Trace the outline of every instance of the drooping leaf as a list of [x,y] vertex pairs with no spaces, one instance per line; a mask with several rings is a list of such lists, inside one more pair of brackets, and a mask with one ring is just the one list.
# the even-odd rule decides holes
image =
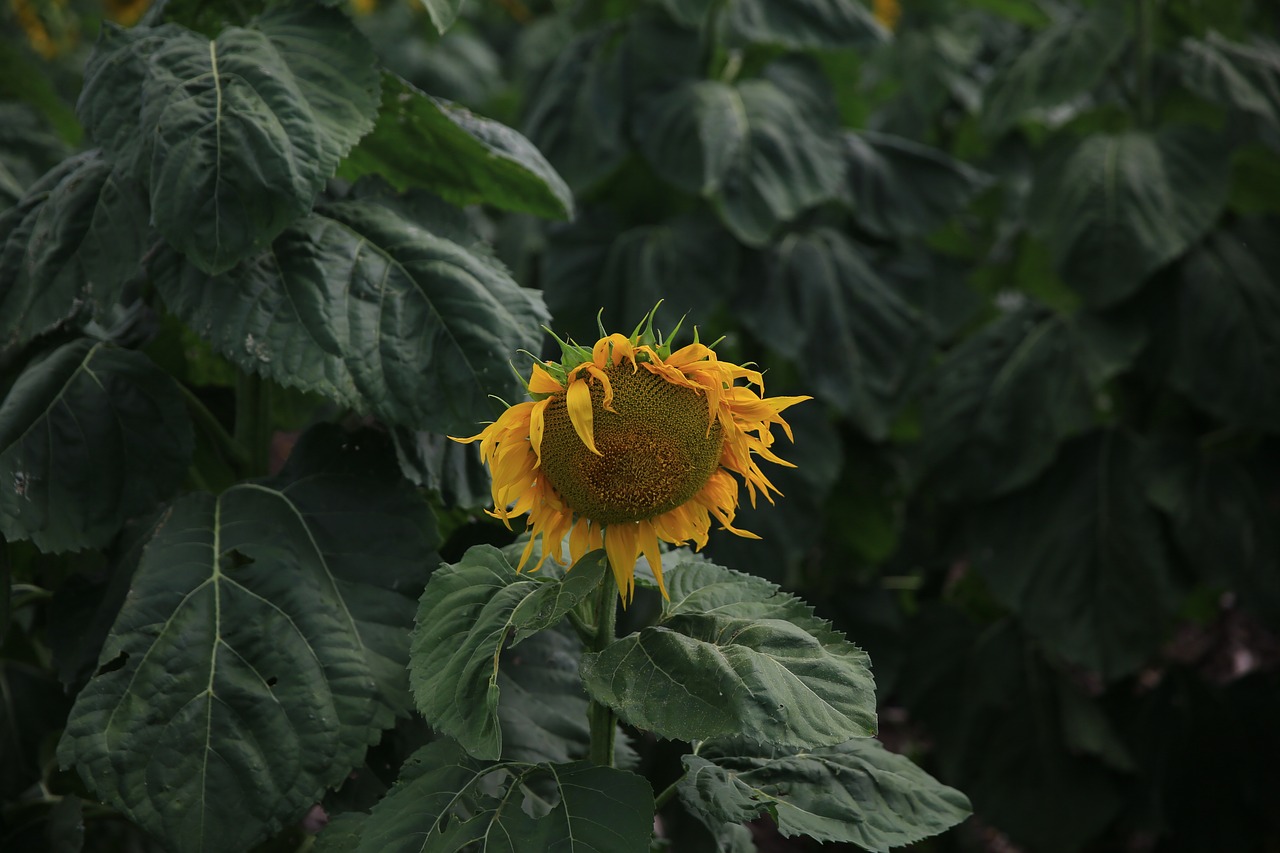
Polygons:
[[643,112],[637,122],[637,142],[640,151],[659,175],[685,191],[709,196],[717,191],[747,142],[749,129],[743,101],[736,88],[717,80],[696,79],[643,103]]
[[902,755],[889,752],[875,739],[863,738],[813,750],[762,748],[740,741],[716,742],[698,754],[683,756],[686,773],[678,788],[682,801],[711,828],[722,823],[748,821],[767,811],[785,837],[805,835],[817,840],[853,843],[864,849],[886,853],[891,848],[910,844],[944,831],[964,820],[972,810],[964,794],[937,781]]
[[442,34],[453,25],[465,0],[421,0],[421,1],[437,31]]
[[[796,746],[830,745],[876,733],[874,685],[865,654],[816,617],[804,603],[763,580],[745,578],[711,563],[680,564],[670,571],[672,604],[657,624],[617,640],[603,651],[583,656],[582,676],[589,695],[613,708],[626,722],[662,737],[692,741],[731,735],[747,735],[762,742]],[[703,595],[712,605],[702,605],[694,592],[703,585],[717,588]],[[723,589],[725,582],[741,589]]]
[[847,165],[846,190],[855,218],[862,227],[881,237],[896,238],[924,235],[937,228],[962,208],[987,181],[987,177],[938,150],[898,137],[866,130],[845,132],[842,137]]
[[437,569],[420,600],[413,639],[410,679],[418,709],[434,728],[455,738],[471,755],[496,761],[503,753],[502,733],[498,712],[500,689],[498,682],[500,653],[514,631],[513,645],[538,631],[554,626],[568,611],[597,587],[607,567],[602,552],[585,557],[561,580],[518,574],[500,551],[488,545],[470,548],[461,562]]
[[1137,441],[1121,433],[1097,432],[1066,445],[1051,468],[1030,485],[976,511],[968,529],[970,556],[974,568],[986,581],[994,595],[1017,614],[1025,629],[1056,654],[1109,680],[1129,674],[1141,667],[1163,642],[1171,620],[1172,582],[1159,519],[1143,493]]
[[867,48],[884,42],[888,35],[865,4],[840,0],[730,0],[727,6],[725,25],[729,42],[738,45],[771,45],[798,50]]
[[[653,797],[647,781],[626,771],[579,762],[570,764],[487,763],[472,758],[453,742],[439,741],[420,749],[405,764],[395,788],[374,808],[367,819],[343,828],[359,832],[360,843],[353,853],[405,853],[429,850],[448,853],[465,849],[491,853],[537,853],[553,850],[569,853],[647,853],[652,832]],[[547,800],[535,795],[533,791],[550,793]]]
[[1135,131],[1116,135],[1100,134],[1088,136],[1055,152],[1038,170],[1028,207],[1033,223],[1049,245],[1064,281],[1095,307],[1111,306],[1136,292],[1154,271],[1178,257],[1209,230],[1225,207],[1230,169],[1225,148],[1210,132],[1192,128],[1172,128],[1153,134]]
[[430,197],[416,194],[400,199],[356,199],[323,206],[285,231],[269,252],[225,274],[209,278],[172,252],[162,253],[154,263],[153,276],[168,308],[241,369],[259,372],[283,384],[315,392],[394,424],[457,435],[469,434],[495,413],[490,394],[515,401],[526,392],[509,370],[508,361],[518,349],[538,349],[538,326],[548,319],[538,294],[520,288],[488,253],[461,212]]
[[862,258],[855,243],[837,231],[826,227],[791,234],[767,251],[761,263],[749,266],[742,317],[747,327],[786,356],[803,365],[808,386],[855,421],[870,436],[881,439],[916,384],[933,348],[927,328],[916,311],[882,280]]
[[446,435],[411,430],[398,426],[390,429],[403,475],[414,483],[439,494],[444,506],[468,509],[481,508],[491,503],[491,478],[487,468],[480,460],[477,446],[453,442]]
[[703,162],[721,164],[722,171],[711,201],[727,228],[744,243],[758,247],[767,243],[780,226],[795,219],[803,211],[834,198],[846,172],[835,124],[834,104],[827,102],[825,80],[804,63],[782,61],[769,67],[764,76],[743,81],[732,88],[734,108],[745,128],[744,136],[735,131],[713,138],[713,152],[703,155]]
[[148,230],[148,212],[136,187],[93,151],[67,159],[36,182],[16,205],[0,216],[0,351],[23,345],[38,335],[112,303],[127,280],[137,272]]
[[[18,201],[38,178],[66,158],[70,152],[65,142],[59,137],[35,108],[21,103],[5,101],[0,103],[0,212]],[[6,69],[4,53],[6,48],[0,46],[0,78],[12,69]],[[24,82],[30,82],[29,76]]]
[[[154,223],[167,240],[207,273],[223,272],[264,246],[308,209],[349,148],[371,127],[378,107],[378,82],[372,50],[341,11],[301,2],[268,9],[251,28],[227,27],[213,42],[175,24],[126,30],[108,23],[90,60],[78,109],[87,129],[115,163],[128,164],[149,193]],[[140,104],[135,111],[120,105]]]
[[582,341],[594,337],[598,314],[607,322],[632,323],[663,302],[656,321],[662,328],[672,329],[680,317],[705,318],[733,297],[738,281],[740,247],[715,219],[705,214],[685,214],[657,225],[645,225],[622,230],[606,216],[592,210],[570,226],[552,231],[539,270],[546,302],[560,332]]
[[984,99],[982,121],[986,130],[993,135],[1005,130],[1032,111],[1055,107],[1094,89],[1127,43],[1130,31],[1124,4],[1104,3],[1064,16],[1050,27],[1037,34],[1010,64],[1000,70],[988,85]]
[[385,71],[382,77],[382,105],[373,131],[362,139],[339,168],[339,176],[352,180],[369,173],[379,174],[399,190],[414,187],[430,190],[457,206],[481,203],[509,210],[526,212],[550,218],[571,218],[574,209],[571,191],[542,155],[527,139],[503,124],[478,116],[455,104],[425,94],[395,75]]
[[921,402],[921,442],[918,459],[922,473],[946,500],[992,497],[1030,483],[1050,465],[1060,444],[1095,423],[1094,395],[1101,385],[1129,365],[1145,342],[1145,332],[1135,324],[1081,314],[1065,317],[1030,304],[993,322],[954,349],[932,375]]
[[414,603],[396,588],[412,592],[430,559],[435,536],[428,509],[396,473],[394,457],[371,433],[345,436],[335,427],[322,427],[302,438],[284,471],[275,479],[235,486],[218,497],[194,493],[175,502],[142,556],[130,593],[101,654],[99,671],[77,698],[57,754],[62,765],[75,765],[91,791],[176,850],[246,850],[286,822],[299,819],[327,787],[338,784],[407,704],[408,625]]
[[1280,43],[1260,35],[1254,35],[1249,43],[1236,42],[1212,30],[1202,39],[1185,39],[1178,57],[1178,67],[1182,81],[1194,92],[1216,104],[1224,103],[1254,118],[1265,131],[1265,136],[1273,147],[1280,146]]
[[1249,220],[1228,231],[1217,232],[1184,259],[1176,285],[1172,327],[1165,331],[1173,351],[1168,382],[1209,412],[1224,421],[1272,431],[1280,430],[1280,391],[1273,379],[1280,368],[1280,341],[1276,331],[1280,326],[1280,256],[1271,238],[1276,220]]
[[31,539],[41,550],[58,552],[100,546],[113,537],[129,517],[148,511],[170,496],[180,483],[192,453],[193,433],[181,393],[171,379],[142,354],[83,339],[67,344],[28,366],[15,383],[0,407],[0,531],[7,539]]

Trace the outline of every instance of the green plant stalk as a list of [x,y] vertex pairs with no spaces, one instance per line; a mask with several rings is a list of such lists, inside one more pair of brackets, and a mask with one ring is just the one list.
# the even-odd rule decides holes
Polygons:
[[219,447],[236,467],[243,469],[249,466],[249,455],[246,449],[224,428],[222,424],[193,392],[183,382],[175,382],[186,402],[189,411],[198,427],[217,443]]
[[[616,716],[610,707],[591,699],[588,708],[590,742],[589,760],[600,766],[613,767],[615,762]],[[606,573],[598,591],[595,623],[596,629],[591,648],[592,652],[601,652],[615,640],[618,590],[611,570]]]
[[270,419],[269,384],[256,374],[242,372],[237,376],[236,391],[236,412],[234,432],[235,441],[245,452],[245,473],[249,476],[265,476],[268,472],[271,428]]

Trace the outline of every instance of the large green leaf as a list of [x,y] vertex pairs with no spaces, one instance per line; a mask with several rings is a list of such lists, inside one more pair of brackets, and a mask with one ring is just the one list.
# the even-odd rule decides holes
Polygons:
[[171,495],[181,481],[192,453],[193,433],[181,393],[172,380],[142,354],[83,339],[65,345],[27,367],[10,390],[0,410],[0,534],[9,539],[30,539],[43,551],[75,550],[104,545],[130,517],[151,509]]
[[864,3],[845,0],[730,0],[725,13],[725,26],[729,41],[739,46],[759,44],[772,45],[793,49],[841,49],[870,47],[887,40],[887,33]]
[[794,746],[825,746],[876,733],[874,685],[866,655],[813,613],[808,606],[769,583],[704,562],[684,562],[668,572],[671,603],[658,623],[616,641],[601,652],[583,656],[582,677],[590,696],[611,707],[628,723],[662,737],[685,740],[741,735],[765,743]]
[[326,426],[303,437],[279,478],[235,486],[218,497],[196,493],[176,501],[143,554],[126,601],[103,650],[98,672],[77,698],[57,754],[62,765],[75,764],[89,789],[174,849],[189,851],[242,851],[304,813],[329,786],[338,785],[397,714],[407,712],[408,625],[413,609],[411,594],[425,571],[436,539],[428,508],[398,477],[393,456],[374,434],[347,435]]
[[1095,307],[1111,305],[1135,293],[1155,270],[1175,259],[1209,230],[1225,207],[1230,166],[1223,144],[1206,130],[1173,127],[1154,134],[1136,131],[1115,135],[1097,133],[1060,149],[1039,167],[1028,209],[1034,224],[1049,245],[1063,280]]
[[807,385],[818,396],[834,404],[870,436],[883,439],[898,411],[912,392],[933,349],[927,327],[913,307],[883,281],[862,257],[856,244],[835,229],[825,228],[791,233],[766,252],[761,263],[749,266],[742,312],[744,324],[784,355],[803,365]]
[[995,321],[954,349],[931,377],[920,404],[922,440],[917,457],[922,473],[944,499],[957,500],[992,497],[1029,483],[1050,465],[1061,442],[1091,426],[1095,420],[1095,391],[1131,363],[1146,339],[1143,330],[1135,324],[1080,314],[1066,317],[1029,304]]
[[421,0],[422,4],[438,32],[442,34],[453,25],[465,0]]
[[1101,431],[1067,444],[1052,467],[1032,484],[976,511],[968,527],[970,560],[996,597],[1016,614],[1019,621],[1053,653],[1110,679],[1129,675],[1147,662],[1165,639],[1172,618],[1172,580],[1159,517],[1145,501],[1137,441],[1121,433]]
[[537,293],[520,288],[490,255],[461,212],[421,193],[398,199],[356,199],[323,206],[286,230],[266,253],[228,273],[210,278],[172,252],[162,253],[153,264],[153,276],[168,307],[235,364],[285,384],[318,393],[391,423],[458,435],[469,434],[495,414],[490,394],[516,401],[526,392],[507,365],[516,350],[539,348],[538,326],[548,318]]
[[713,217],[704,212],[681,215],[656,225],[643,225],[623,230],[603,211],[590,210],[571,225],[553,230],[540,260],[539,274],[547,304],[560,332],[580,340],[594,339],[601,310],[606,321],[628,324],[645,315],[661,300],[657,323],[671,329],[680,317],[705,318],[733,297],[738,283],[740,246]]
[[420,600],[413,639],[410,678],[418,709],[434,728],[457,739],[468,752],[478,757],[496,760],[503,752],[502,731],[497,710],[499,703],[499,659],[511,631],[513,644],[558,623],[572,607],[594,591],[607,569],[602,551],[583,557],[563,579],[545,579],[533,574],[518,574],[500,551],[488,545],[470,548],[461,562],[437,569]]
[[378,81],[372,50],[341,11],[301,2],[271,8],[251,28],[230,27],[212,41],[176,25],[126,30],[106,24],[87,69],[78,110],[90,133],[117,162],[130,164],[149,191],[154,222],[165,238],[206,272],[221,272],[261,248],[306,211],[352,145],[371,128],[378,108]]
[[877,236],[895,238],[923,235],[937,228],[962,208],[987,181],[986,176],[940,151],[899,137],[864,130],[844,132],[843,138],[847,169],[847,195],[858,224]]
[[364,174],[377,173],[401,190],[411,187],[428,189],[459,207],[477,203],[554,218],[571,218],[574,206],[571,192],[540,152],[523,136],[503,124],[476,115],[447,101],[427,95],[393,74],[384,71],[382,83],[382,104],[375,127],[349,154],[337,174],[352,180]]
[[439,494],[443,506],[467,509],[482,509],[491,503],[491,476],[486,466],[480,461],[478,446],[459,444],[443,434],[409,430],[403,427],[393,427],[390,431],[403,474],[412,482]]
[[655,171],[662,177],[685,191],[709,196],[717,191],[747,142],[749,129],[743,101],[736,88],[720,81],[699,79],[689,81],[644,103],[636,126],[637,145]]
[[0,326],[0,351],[25,344],[39,334],[113,302],[126,281],[137,272],[149,226],[146,206],[133,182],[119,174],[95,152],[87,152],[64,161],[32,185],[17,205],[0,214]]
[[359,835],[360,846],[343,848],[352,853],[452,853],[466,849],[489,853],[541,853],[552,850],[567,853],[647,853],[652,832],[653,796],[646,780],[626,771],[579,762],[568,764],[483,763],[470,757],[454,743],[441,741],[425,746],[407,760],[396,785],[363,822],[343,824],[344,832]]
[[1125,5],[1117,3],[1104,3],[1064,16],[1052,26],[1036,35],[1011,63],[1000,70],[987,86],[982,121],[987,131],[993,134],[1001,132],[1032,111],[1055,107],[1095,88],[1126,44],[1130,31]]
[[1225,103],[1253,117],[1264,128],[1273,147],[1280,146],[1280,43],[1256,34],[1248,44],[1233,41],[1216,32],[1210,32],[1204,39],[1188,39],[1183,42],[1178,64],[1183,82],[1192,90],[1213,103]]
[[965,819],[972,810],[964,794],[937,781],[904,756],[887,751],[877,740],[865,738],[812,750],[760,748],[741,741],[715,742],[698,754],[683,756],[686,773],[679,786],[680,799],[710,827],[752,820],[767,810],[785,837],[805,835],[822,842],[847,842],[881,853],[945,831]]
[[1215,233],[1183,261],[1173,300],[1173,323],[1166,333],[1172,352],[1169,382],[1215,416],[1228,422],[1271,431],[1280,431],[1280,388],[1274,380],[1280,370],[1280,273],[1280,256],[1273,239],[1276,220],[1244,221],[1231,230]]

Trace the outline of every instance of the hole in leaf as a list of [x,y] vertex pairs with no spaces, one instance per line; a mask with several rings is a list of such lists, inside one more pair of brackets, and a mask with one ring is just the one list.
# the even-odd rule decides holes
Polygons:
[[124,667],[129,657],[127,652],[121,651],[116,657],[100,666],[95,673],[96,677],[118,670]]
[[235,549],[231,550],[223,554],[220,562],[222,570],[232,570],[245,567],[254,563],[255,559]]
[[266,684],[269,688],[273,688],[278,682],[278,678],[273,675],[266,680]]

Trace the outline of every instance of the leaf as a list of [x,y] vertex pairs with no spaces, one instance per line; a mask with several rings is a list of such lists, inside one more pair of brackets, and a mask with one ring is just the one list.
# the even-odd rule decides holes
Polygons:
[[683,756],[686,773],[678,787],[682,802],[711,828],[720,823],[749,821],[767,810],[784,837],[807,835],[817,840],[852,843],[871,851],[887,851],[940,833],[963,821],[972,810],[964,794],[940,783],[903,756],[887,751],[877,740],[865,738],[808,751],[774,748],[759,749],[742,742],[716,743],[700,754]]
[[[793,596],[778,593],[776,586],[754,578],[746,578],[709,563],[682,563],[669,572],[672,604],[657,624],[618,640],[601,652],[584,655],[581,676],[590,696],[614,709],[624,721],[662,737],[686,741],[738,734],[761,742],[792,746],[823,746],[874,734],[876,725],[874,687],[866,655]],[[694,593],[702,587],[727,583],[741,588],[705,593],[713,604],[706,608]]]
[[704,213],[684,214],[664,222],[621,230],[609,216],[590,211],[571,225],[553,231],[541,259],[539,275],[547,305],[560,332],[582,341],[596,338],[597,316],[626,325],[647,314],[660,300],[663,304],[656,319],[659,327],[672,329],[681,316],[706,317],[733,297],[738,281],[740,247],[715,219]]
[[369,432],[347,436],[327,424],[304,436],[278,478],[235,486],[218,497],[196,493],[177,500],[143,554],[132,588],[101,655],[98,673],[78,696],[57,754],[63,766],[75,764],[89,789],[175,850],[247,850],[307,810],[327,787],[338,785],[397,714],[407,712],[408,623],[414,603],[396,588],[420,581],[436,539],[428,508],[396,475],[394,458]]
[[842,136],[847,166],[846,192],[858,224],[877,236],[888,238],[923,236],[936,229],[963,208],[988,179],[985,175],[935,149],[902,138],[870,131],[846,131]]
[[725,23],[729,42],[735,46],[758,45],[773,45],[795,50],[867,48],[885,42],[889,36],[865,4],[843,0],[731,0],[727,6]]
[[[0,212],[17,202],[40,176],[57,165],[71,153],[66,144],[34,107],[14,102],[0,102]],[[6,76],[5,63],[5,47],[0,47],[0,77]],[[32,77],[24,77],[24,82],[29,84]]]
[[564,615],[598,586],[606,567],[602,551],[583,557],[562,580],[544,580],[533,575],[519,575],[498,550],[488,545],[470,548],[460,562],[436,570],[419,603],[412,647],[410,679],[417,707],[431,726],[459,741],[469,753],[480,758],[497,760],[504,752],[498,710],[500,690],[498,679],[500,653],[514,631],[513,646],[536,632],[556,625]]
[[1131,363],[1145,342],[1145,332],[1131,323],[1079,314],[1070,316],[1051,313],[1030,304],[993,322],[954,349],[932,375],[920,405],[922,441],[917,455],[921,472],[944,499],[954,501],[980,499],[1002,494],[1030,483],[1051,464],[1061,443],[1095,423],[1094,392]]
[[1280,260],[1269,237],[1275,220],[1244,220],[1233,229],[1217,232],[1189,254],[1180,268],[1173,300],[1172,325],[1164,332],[1173,349],[1168,382],[1214,416],[1227,422],[1270,431],[1280,430],[1280,391],[1272,380],[1280,369],[1280,344],[1274,331],[1280,327],[1280,279],[1275,275]]
[[1030,220],[1048,243],[1062,278],[1093,307],[1106,307],[1133,295],[1153,272],[1181,255],[1210,229],[1224,209],[1229,181],[1229,163],[1223,146],[1208,132],[1192,128],[1172,128],[1153,135],[1143,132],[1091,135],[1058,151],[1038,169],[1029,205]]
[[478,116],[459,106],[425,94],[392,73],[382,73],[382,104],[373,131],[362,139],[339,168],[338,175],[351,181],[370,172],[382,175],[398,190],[415,187],[429,190],[458,206],[481,203],[505,209],[560,219],[572,218],[574,209],[572,193],[540,152],[523,136],[503,124]]
[[1159,519],[1144,500],[1137,442],[1122,433],[1093,433],[1066,446],[1053,466],[1031,485],[978,510],[968,528],[969,550],[973,566],[999,601],[1012,609],[1026,629],[1052,652],[1109,680],[1136,672],[1160,647],[1171,624],[1172,582]]
[[[646,780],[626,771],[579,762],[570,764],[483,763],[467,756],[455,743],[438,741],[420,749],[405,763],[396,786],[373,809],[369,818],[356,825],[362,841],[354,853],[396,853],[427,850],[448,853],[465,849],[491,853],[540,853],[551,849],[568,853],[647,853],[652,832],[653,796]],[[533,792],[549,790],[552,800],[540,800]]]
[[137,273],[149,228],[147,208],[134,183],[118,174],[94,151],[68,158],[35,183],[16,206],[0,215],[0,341],[0,352],[22,346],[41,334],[88,313],[90,308],[100,311],[115,302],[122,286]]
[[717,80],[691,80],[668,92],[644,102],[637,124],[637,146],[658,175],[686,192],[709,196],[717,191],[747,143],[748,129],[744,103],[736,88]]
[[30,539],[40,550],[57,552],[104,546],[130,517],[148,511],[173,494],[183,478],[193,449],[193,433],[181,394],[171,379],[142,354],[83,339],[65,345],[25,368],[0,407],[0,534],[9,539]]
[[917,383],[932,349],[931,337],[919,314],[882,280],[860,256],[857,245],[836,230],[825,227],[789,234],[765,253],[762,263],[749,266],[743,309],[743,324],[787,357],[803,365],[812,392],[836,406],[870,436],[879,439],[887,435],[889,426]]
[[1212,30],[1204,39],[1185,39],[1177,56],[1177,67],[1183,82],[1190,90],[1216,105],[1224,103],[1254,118],[1265,130],[1265,134],[1273,148],[1280,146],[1280,43],[1256,34],[1248,44],[1233,41]]
[[458,435],[469,434],[495,413],[490,395],[519,400],[526,391],[509,370],[508,360],[516,350],[539,348],[538,326],[548,318],[537,293],[520,288],[491,256],[461,212],[421,193],[398,199],[363,198],[325,205],[287,229],[268,252],[226,274],[209,279],[172,252],[162,253],[152,265],[155,282],[169,309],[239,367],[373,414],[388,423]]
[[1050,109],[1096,89],[1128,41],[1131,28],[1123,4],[1100,4],[1062,18],[1035,36],[1022,52],[1009,64],[998,71],[987,87],[981,122],[987,132],[993,136],[1002,132],[1033,111]]
[[409,430],[403,427],[392,427],[391,432],[403,475],[412,482],[438,494],[444,506],[471,509],[483,508],[491,503],[491,479],[487,468],[480,460],[476,446],[460,444],[441,434]]
[[[844,166],[832,110],[819,93],[825,91],[825,81],[807,66],[781,62],[767,68],[765,77],[746,80],[732,88],[736,111],[746,131],[733,130],[712,139],[712,151],[703,154],[704,162],[724,164],[711,200],[726,227],[744,243],[758,248],[769,241],[778,228],[811,207],[832,199],[844,177]],[[688,140],[688,145],[698,145],[701,141]]]
[[444,34],[454,23],[465,0],[421,0],[423,6],[426,10],[433,24],[439,33]]
[[[250,29],[229,26],[213,42],[176,25],[126,30],[107,24],[88,64],[78,110],[88,130],[116,163],[128,164],[149,192],[154,223],[167,240],[207,273],[221,273],[267,244],[308,209],[345,154],[372,126],[379,102],[373,51],[342,12],[303,2],[270,8]],[[120,105],[141,104],[136,113]]]

